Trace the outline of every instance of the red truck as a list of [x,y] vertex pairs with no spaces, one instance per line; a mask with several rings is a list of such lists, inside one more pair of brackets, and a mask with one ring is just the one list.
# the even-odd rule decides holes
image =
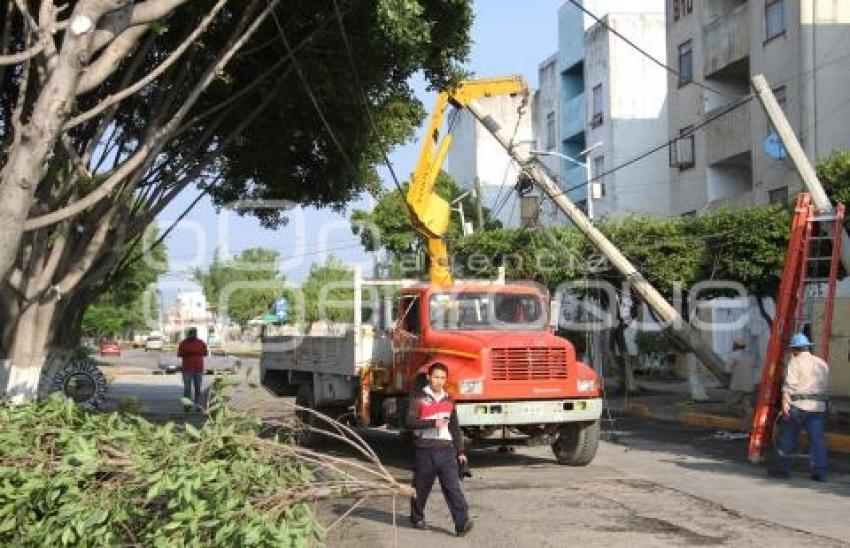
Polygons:
[[[426,284],[407,285],[396,292],[397,302],[391,327],[386,333],[358,320],[342,335],[268,337],[264,340],[261,361],[261,382],[280,396],[295,396],[298,404],[338,416],[353,409],[359,423],[366,426],[387,425],[401,429],[410,391],[424,381],[427,368],[434,363],[444,363],[449,369],[449,390],[458,402],[457,411],[464,434],[474,440],[506,433],[553,437],[552,448],[558,463],[584,466],[594,458],[598,444],[602,406],[599,380],[594,370],[577,360],[572,343],[553,334],[549,317],[550,305],[546,291],[535,285],[476,282],[456,282],[449,286]],[[358,280],[355,285],[361,287],[371,282]],[[388,287],[389,280],[376,282]],[[512,435],[508,441],[523,439]]]

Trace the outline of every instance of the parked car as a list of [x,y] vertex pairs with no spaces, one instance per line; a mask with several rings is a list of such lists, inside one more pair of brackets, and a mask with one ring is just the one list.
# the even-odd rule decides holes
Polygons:
[[152,350],[163,350],[164,344],[163,338],[160,336],[152,335],[147,337],[145,344],[145,351]]
[[121,356],[121,347],[119,342],[114,340],[110,341],[101,341],[99,345],[99,352],[101,356]]
[[172,356],[168,357],[162,358],[158,360],[158,367],[163,373],[168,374],[174,374],[182,370],[181,360],[179,358]]

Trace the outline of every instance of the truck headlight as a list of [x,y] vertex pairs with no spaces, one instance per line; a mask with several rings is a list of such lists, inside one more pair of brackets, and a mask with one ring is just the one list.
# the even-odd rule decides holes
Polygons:
[[580,392],[591,392],[596,390],[596,384],[594,379],[585,380],[579,379],[577,382],[577,390]]
[[459,384],[459,390],[460,394],[466,395],[475,394],[483,394],[483,381],[461,381]]

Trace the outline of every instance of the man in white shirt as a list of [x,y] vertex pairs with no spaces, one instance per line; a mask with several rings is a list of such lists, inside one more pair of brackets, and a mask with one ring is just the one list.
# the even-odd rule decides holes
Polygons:
[[805,429],[809,438],[809,447],[811,479],[822,482],[826,480],[827,466],[827,448],[825,436],[827,393],[829,381],[829,368],[827,362],[809,352],[812,345],[806,335],[799,333],[793,337],[789,346],[793,355],[788,365],[782,392],[782,412],[781,429],[778,446],[777,468],[771,470],[771,476],[790,478],[791,456],[796,449],[797,440],[801,429]]
[[726,401],[727,406],[741,415],[745,428],[749,432],[751,426],[753,411],[752,395],[754,383],[755,363],[751,356],[746,352],[746,343],[741,339],[737,339],[733,341],[733,349],[726,363],[727,370],[731,376],[729,391]]

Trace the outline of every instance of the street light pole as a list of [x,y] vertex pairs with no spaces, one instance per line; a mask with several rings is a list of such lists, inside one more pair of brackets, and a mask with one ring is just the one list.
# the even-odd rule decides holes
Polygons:
[[583,162],[565,154],[553,151],[535,150],[530,150],[529,153],[533,155],[554,156],[568,161],[583,168],[585,176],[586,190],[587,218],[592,224],[594,220],[593,193],[593,183],[591,177],[590,161],[587,157],[588,153],[604,143],[600,141],[579,152],[577,156],[585,156],[585,161]]

